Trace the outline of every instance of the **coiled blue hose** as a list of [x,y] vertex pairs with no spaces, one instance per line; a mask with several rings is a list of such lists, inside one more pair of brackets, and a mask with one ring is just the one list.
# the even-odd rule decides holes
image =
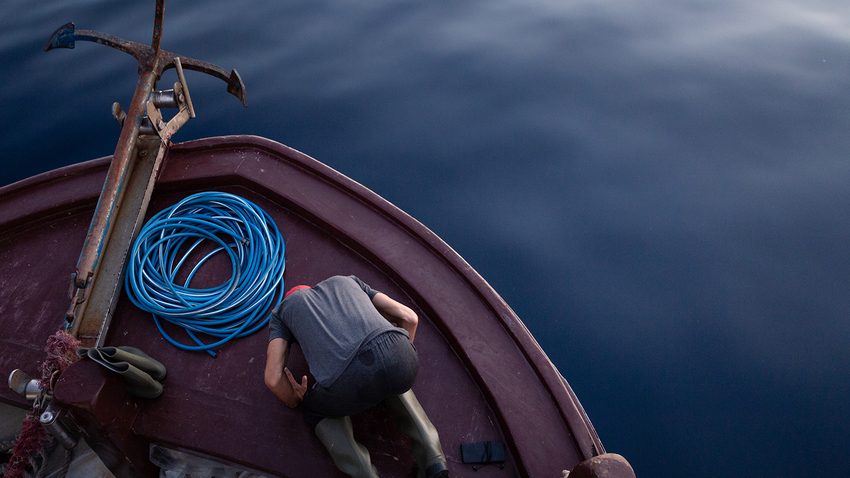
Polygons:
[[[213,349],[233,339],[249,335],[264,327],[269,321],[269,311],[282,301],[284,284],[285,246],[282,236],[271,217],[256,205],[236,195],[218,192],[203,192],[191,196],[153,216],[143,227],[133,246],[125,277],[125,288],[131,301],[141,309],[152,313],[157,328],[169,342],[184,350],[203,350],[215,356]],[[192,279],[204,263],[218,253],[227,253],[233,270],[230,279],[216,287],[200,289],[189,287]],[[202,257],[192,268],[183,284],[174,283],[178,273],[194,250],[205,241],[213,242],[215,249]],[[184,328],[196,345],[188,345],[178,342],[162,329],[162,319]],[[197,331],[221,339],[206,345],[196,336]]]

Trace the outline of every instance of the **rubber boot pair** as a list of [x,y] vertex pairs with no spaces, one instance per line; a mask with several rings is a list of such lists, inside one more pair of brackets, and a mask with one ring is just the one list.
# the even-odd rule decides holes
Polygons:
[[[445,478],[449,476],[446,460],[435,428],[428,418],[412,391],[408,391],[401,395],[391,396],[383,401],[394,417],[401,431],[411,439],[413,451],[418,467],[418,478]],[[371,464],[368,450],[354,439],[350,417],[323,418],[315,428],[316,435],[329,451],[337,467],[354,478],[377,478],[376,468]]]
[[77,355],[91,359],[109,370],[121,375],[126,384],[126,389],[129,394],[142,398],[156,398],[162,394],[163,388],[160,382],[166,376],[166,370],[164,366],[137,348],[125,346],[117,347],[85,348],[78,348]]

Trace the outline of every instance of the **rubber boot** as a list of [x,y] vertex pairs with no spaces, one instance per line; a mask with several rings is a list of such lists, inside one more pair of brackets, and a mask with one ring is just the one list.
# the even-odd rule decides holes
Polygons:
[[156,398],[163,393],[163,388],[161,384],[155,380],[147,373],[127,362],[118,362],[114,363],[107,360],[103,357],[98,349],[91,348],[86,351],[88,357],[108,369],[122,376],[126,385],[126,391],[131,395],[142,398]]
[[442,449],[437,431],[425,413],[413,392],[409,390],[403,394],[389,397],[383,401],[395,418],[400,430],[412,440],[412,449],[418,465],[418,478],[443,478],[449,476],[446,459]]
[[315,428],[316,435],[328,450],[334,462],[339,469],[353,478],[378,478],[377,472],[371,462],[368,450],[354,439],[352,426],[349,416],[338,418],[329,417],[321,420]]
[[105,359],[113,363],[122,362],[126,362],[136,367],[149,374],[154,380],[161,381],[165,378],[167,372],[165,366],[161,363],[150,357],[141,350],[137,348],[126,346],[120,346],[118,347],[102,347],[98,349]]

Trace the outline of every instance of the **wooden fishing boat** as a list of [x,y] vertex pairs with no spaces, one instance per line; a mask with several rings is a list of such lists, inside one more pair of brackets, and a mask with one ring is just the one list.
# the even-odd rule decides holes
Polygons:
[[[353,275],[411,307],[421,317],[416,339],[421,368],[413,389],[440,434],[452,476],[544,477],[635,476],[624,458],[607,453],[576,396],[517,316],[484,279],[434,233],[372,191],[306,155],[268,139],[252,136],[207,138],[171,145],[169,128],[145,129],[145,119],[158,120],[147,104],[152,88],[146,89],[141,85],[125,120],[121,138],[115,155],[62,168],[0,188],[0,262],[6,266],[0,284],[0,371],[22,370],[36,377],[47,338],[64,325],[86,345],[136,346],[167,366],[162,397],[144,400],[127,395],[122,379],[91,361],[76,361],[53,380],[52,402],[70,439],[81,436],[115,476],[157,476],[159,469],[150,459],[152,446],[267,476],[292,477],[344,477],[297,411],[286,408],[262,382],[267,338],[265,330],[221,345],[216,356],[175,348],[162,337],[149,314],[134,306],[120,287],[128,244],[146,219],[197,191],[229,191],[258,205],[271,216],[286,241],[286,284],[314,284],[335,274]],[[356,438],[368,448],[381,477],[413,477],[417,471],[408,440],[380,406],[353,417]],[[463,463],[461,444],[504,442],[505,462],[481,467]],[[153,52],[159,58],[190,70],[202,63],[158,50],[163,1],[159,0]],[[201,271],[212,284],[230,275],[229,262],[213,260]],[[26,410],[34,405],[10,389],[1,390],[0,401]],[[245,100],[244,88],[236,73],[223,75],[230,91]],[[309,372],[297,346],[292,352],[290,368],[298,375]],[[118,191],[113,210],[103,213],[110,191]],[[81,268],[93,248],[97,254],[90,269]],[[180,114],[191,110],[191,100],[179,102]],[[78,41],[93,33],[69,29]],[[67,25],[51,41],[69,38]],[[117,176],[121,160],[128,176]]]

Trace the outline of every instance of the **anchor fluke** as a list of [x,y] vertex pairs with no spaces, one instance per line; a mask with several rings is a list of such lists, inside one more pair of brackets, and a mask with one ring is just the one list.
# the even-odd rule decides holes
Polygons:
[[64,48],[73,49],[75,46],[75,25],[73,22],[69,22],[56,30],[48,41],[43,47],[43,51],[47,52],[55,48]]
[[241,77],[234,68],[231,72],[230,77],[228,83],[227,91],[237,97],[242,103],[244,107],[247,107],[247,101],[246,90],[243,82]]

